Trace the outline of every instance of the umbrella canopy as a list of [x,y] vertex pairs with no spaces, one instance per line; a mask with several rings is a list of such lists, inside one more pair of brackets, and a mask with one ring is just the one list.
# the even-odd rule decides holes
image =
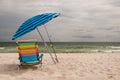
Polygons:
[[61,13],[43,13],[45,14],[41,14],[33,17],[24,22],[18,29],[13,36],[12,39],[13,40],[18,39],[16,38],[20,37],[25,34],[35,29],[39,26],[43,25],[48,22],[54,18],[58,17],[60,14]]

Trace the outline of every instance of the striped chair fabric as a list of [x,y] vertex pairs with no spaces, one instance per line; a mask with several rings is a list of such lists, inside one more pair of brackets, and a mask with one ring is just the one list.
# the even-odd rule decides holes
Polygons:
[[19,42],[17,43],[18,47],[19,59],[21,63],[30,64],[38,63],[40,60],[39,53],[38,46],[37,42],[29,42],[31,41],[28,42],[24,41],[26,42],[23,41],[21,42]]

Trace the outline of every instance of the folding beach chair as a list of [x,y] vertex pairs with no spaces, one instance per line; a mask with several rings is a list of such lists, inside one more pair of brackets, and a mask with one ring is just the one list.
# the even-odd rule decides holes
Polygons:
[[43,54],[39,54],[39,51],[37,42],[29,41],[17,41],[18,50],[20,63],[19,68],[22,66],[32,66],[40,64],[42,65],[42,62]]

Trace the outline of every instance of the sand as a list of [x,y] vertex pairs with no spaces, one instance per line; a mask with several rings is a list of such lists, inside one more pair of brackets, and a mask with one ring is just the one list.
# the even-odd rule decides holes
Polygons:
[[18,70],[18,66],[19,62],[18,58],[18,54],[16,53],[10,54],[12,53],[0,53],[0,80],[120,80],[120,53],[63,53],[57,54],[60,62],[57,64],[53,64],[53,63],[49,55],[50,54],[45,54],[44,57],[43,62],[43,66],[41,67],[36,68],[22,69]]

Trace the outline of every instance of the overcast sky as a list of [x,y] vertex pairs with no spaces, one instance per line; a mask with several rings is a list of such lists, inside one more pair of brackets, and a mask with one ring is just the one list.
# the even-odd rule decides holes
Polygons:
[[[47,23],[46,26],[48,30],[52,40],[53,41],[64,42],[62,41],[77,42],[93,42],[100,41],[120,42],[120,0],[0,0],[0,41],[11,41],[13,35],[18,28],[23,22],[32,17],[39,14],[49,12],[57,12],[62,14],[58,17]],[[41,40],[36,30],[33,31],[17,39],[37,39],[41,41]],[[45,33],[44,26],[40,26],[39,29],[44,37],[44,38],[47,42],[48,39]]]

